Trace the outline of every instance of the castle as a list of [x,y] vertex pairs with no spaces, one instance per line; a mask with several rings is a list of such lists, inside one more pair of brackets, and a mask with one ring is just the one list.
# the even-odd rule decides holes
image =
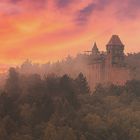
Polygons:
[[125,62],[124,46],[120,39],[118,35],[113,35],[108,43],[107,42],[106,48],[106,52],[101,52],[99,51],[97,46],[95,42],[90,55],[90,59],[88,69],[88,79],[91,89],[94,89],[96,85],[100,83],[103,84],[107,84],[112,83],[116,85],[122,85],[126,83],[126,81],[130,79],[129,72],[129,70],[126,65]]

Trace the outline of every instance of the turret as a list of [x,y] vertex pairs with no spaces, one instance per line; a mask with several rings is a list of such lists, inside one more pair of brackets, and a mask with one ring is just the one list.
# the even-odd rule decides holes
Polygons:
[[98,55],[99,53],[99,52],[96,42],[95,42],[93,47],[92,50],[92,54],[94,55]]
[[113,35],[110,40],[106,46],[107,51],[107,55],[111,58],[111,63],[114,64],[122,64],[124,60],[124,46],[120,39],[118,35]]

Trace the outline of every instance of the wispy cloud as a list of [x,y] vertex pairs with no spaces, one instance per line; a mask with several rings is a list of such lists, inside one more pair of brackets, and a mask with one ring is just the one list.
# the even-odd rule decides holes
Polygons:
[[16,5],[9,3],[2,3],[4,2],[0,3],[0,13],[3,15],[15,15],[21,13],[23,11],[22,7],[20,7]]
[[90,17],[90,15],[92,15],[94,11],[98,11],[102,10],[107,6],[108,6],[110,2],[111,4],[111,0],[99,0],[97,1],[93,0],[92,2],[82,9],[77,12],[76,23],[78,23],[78,25],[81,24],[79,25],[84,25],[88,20]]
[[[22,6],[22,3],[24,7],[24,4],[31,6],[33,8],[38,8],[36,9],[41,8],[39,9],[47,7],[46,6],[46,4],[48,0],[11,0],[8,2],[15,4],[21,4]],[[31,9],[30,8],[30,10],[31,10]]]
[[91,14],[92,14],[96,7],[96,4],[92,3],[90,4],[86,7],[82,9],[79,11],[78,11],[76,19],[76,23],[81,24],[83,24],[81,25],[85,24]]
[[70,4],[74,2],[74,0],[55,0],[56,4],[58,7],[59,8],[64,8]]
[[140,12],[140,0],[132,0],[134,1],[130,0],[124,0],[126,1],[122,1],[121,4],[119,3],[118,2],[116,14],[117,18],[122,19],[120,20],[125,20],[130,19],[130,20],[138,17]]

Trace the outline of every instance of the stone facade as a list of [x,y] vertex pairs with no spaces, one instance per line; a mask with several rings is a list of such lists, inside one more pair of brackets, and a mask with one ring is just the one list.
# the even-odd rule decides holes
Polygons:
[[126,83],[126,81],[130,79],[129,72],[129,70],[126,65],[125,62],[124,46],[120,39],[118,35],[113,35],[110,40],[106,46],[106,52],[100,52],[97,47],[96,42],[94,45],[91,52],[89,60],[88,73],[88,78],[89,84],[92,90],[94,89],[96,85],[100,83],[103,84],[107,84],[111,83],[117,85],[122,85]]

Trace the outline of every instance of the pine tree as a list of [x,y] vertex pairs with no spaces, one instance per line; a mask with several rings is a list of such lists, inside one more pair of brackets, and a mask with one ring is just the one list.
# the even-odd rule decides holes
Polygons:
[[9,72],[8,78],[6,82],[5,89],[7,92],[9,94],[17,96],[20,92],[19,79],[19,75],[15,68],[11,68],[10,67]]
[[85,77],[81,72],[75,80],[77,88],[79,94],[85,94],[90,92],[90,91],[86,77]]

